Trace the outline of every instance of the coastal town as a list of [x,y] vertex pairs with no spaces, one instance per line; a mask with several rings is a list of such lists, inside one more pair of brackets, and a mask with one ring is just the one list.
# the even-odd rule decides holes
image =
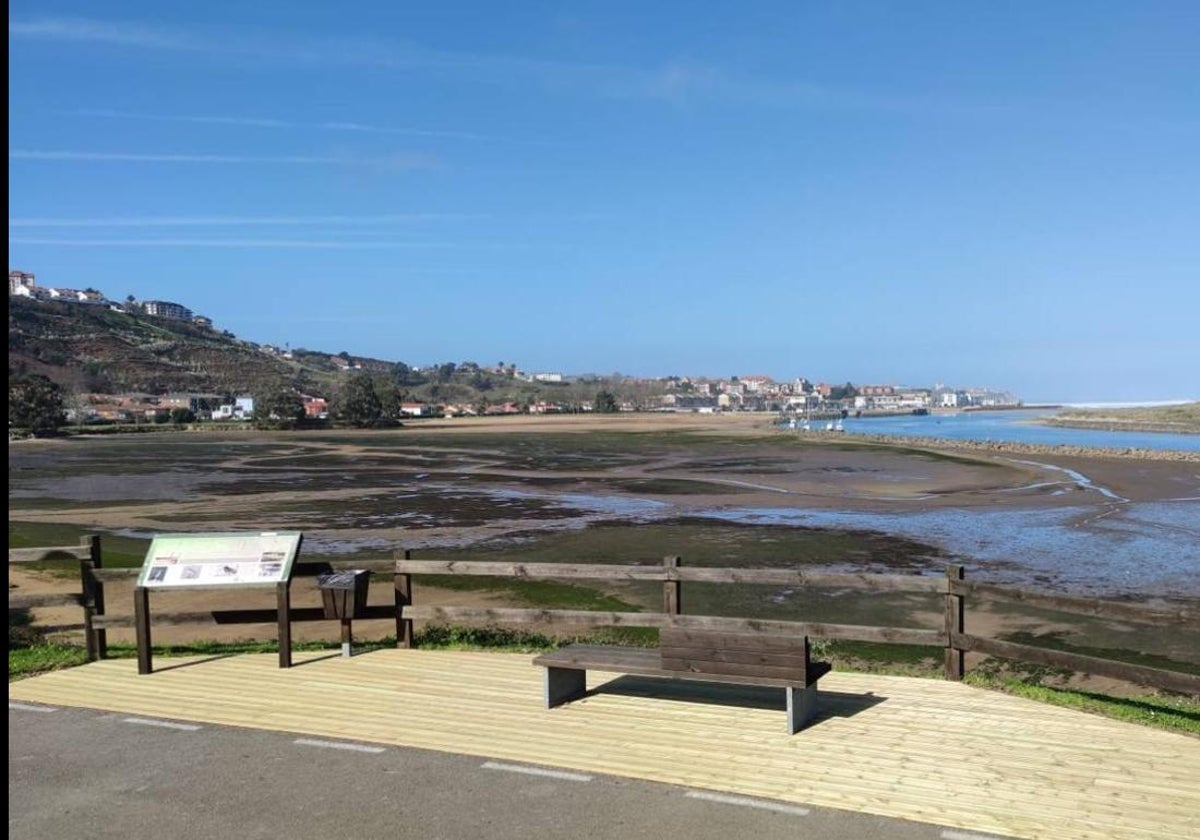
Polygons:
[[[1023,405],[1019,397],[1005,391],[939,384],[912,387],[894,384],[837,384],[800,377],[780,381],[769,375],[622,377],[614,384],[613,377],[568,374],[556,371],[527,371],[512,363],[485,365],[469,362],[411,367],[355,357],[345,352],[327,356],[333,370],[344,381],[356,375],[386,377],[401,368],[411,382],[444,381],[457,374],[501,392],[495,385],[527,383],[537,386],[536,399],[416,399],[403,392],[394,402],[392,419],[602,412],[665,412],[713,414],[728,412],[769,412],[795,419],[797,426],[809,420],[900,414],[924,414],[934,411],[1014,408]],[[211,421],[244,422],[256,419],[256,393],[169,392],[155,393],[80,393],[66,409],[68,423],[148,423]],[[162,300],[112,299],[92,286],[83,289],[39,285],[33,272],[10,268],[9,296],[34,302],[99,307],[136,318],[185,323],[217,334],[211,319],[178,302]],[[336,381],[325,393],[296,392],[305,420],[329,420],[338,388]],[[239,339],[225,331],[224,335],[241,347],[283,361],[292,361],[302,351]]]

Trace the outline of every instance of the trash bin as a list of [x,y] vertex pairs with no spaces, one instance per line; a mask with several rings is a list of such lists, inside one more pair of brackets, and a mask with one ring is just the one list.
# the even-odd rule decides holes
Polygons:
[[366,615],[370,570],[351,570],[340,572],[318,575],[317,584],[322,596],[324,611],[326,618],[339,620],[341,625],[342,657],[351,657],[352,635],[351,625],[352,619]]
[[352,570],[318,575],[317,584],[322,596],[325,618],[347,620],[364,615],[367,607],[370,570]]

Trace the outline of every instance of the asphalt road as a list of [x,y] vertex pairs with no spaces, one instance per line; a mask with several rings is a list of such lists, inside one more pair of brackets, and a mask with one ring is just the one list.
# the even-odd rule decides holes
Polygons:
[[759,800],[713,799],[710,792],[605,776],[590,776],[460,755],[311,738],[295,734],[144,719],[93,710],[55,709],[9,702],[9,840],[140,838],[191,840],[286,838],[293,840],[353,840],[371,838],[471,839],[596,838],[661,840],[674,837],[815,840],[888,838],[898,840],[965,840],[986,836],[934,826],[843,811]]

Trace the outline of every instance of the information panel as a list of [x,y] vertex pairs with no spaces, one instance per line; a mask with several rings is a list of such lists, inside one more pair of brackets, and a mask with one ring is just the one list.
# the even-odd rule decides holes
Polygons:
[[194,586],[241,586],[274,584],[288,580],[303,537],[300,532],[241,532],[208,534],[167,534],[155,536],[148,551],[138,581],[138,586],[154,589],[183,588]]

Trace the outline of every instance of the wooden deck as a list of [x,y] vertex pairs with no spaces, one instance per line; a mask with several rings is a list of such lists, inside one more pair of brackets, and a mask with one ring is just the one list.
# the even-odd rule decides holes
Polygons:
[[580,701],[549,711],[542,708],[541,671],[528,655],[387,649],[351,658],[299,653],[297,667],[280,671],[275,654],[157,661],[158,672],[139,678],[134,660],[107,660],[10,684],[10,700],[103,709],[138,715],[286,731],[484,756],[924,821],[964,830],[1032,838],[1176,838],[1200,836],[1200,739],[1157,731],[947,682],[832,672],[821,683],[821,713],[816,723],[794,736],[783,734],[781,690],[588,673],[589,688],[606,687]]

